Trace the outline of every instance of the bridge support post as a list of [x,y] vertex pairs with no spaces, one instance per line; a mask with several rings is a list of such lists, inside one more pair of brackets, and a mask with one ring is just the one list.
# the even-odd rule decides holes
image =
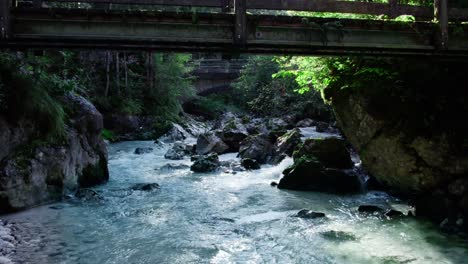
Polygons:
[[448,33],[448,7],[447,0],[434,0],[434,17],[438,24],[437,37],[436,39],[438,43],[438,48],[444,50],[448,48],[448,42],[449,38]]
[[5,39],[9,37],[10,35],[10,21],[11,17],[10,16],[11,0],[0,0],[0,39]]
[[247,25],[246,27],[247,22],[246,5],[246,0],[234,0],[235,14],[234,40],[234,44],[238,47],[240,48],[244,48],[246,44],[247,38]]

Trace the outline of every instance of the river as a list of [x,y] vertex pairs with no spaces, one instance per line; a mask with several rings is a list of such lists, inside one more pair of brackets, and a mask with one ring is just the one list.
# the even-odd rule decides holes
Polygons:
[[[357,207],[362,204],[390,205],[405,210],[405,203],[382,192],[371,192],[355,195],[340,196],[313,192],[303,192],[279,190],[270,186],[270,182],[279,180],[282,170],[292,163],[292,159],[287,159],[277,166],[263,166],[261,170],[234,174],[220,172],[208,174],[194,174],[187,169],[168,171],[158,170],[162,166],[170,162],[163,157],[169,145],[159,147],[152,142],[123,142],[109,145],[110,182],[94,189],[105,199],[101,201],[85,201],[71,198],[61,202],[1,217],[4,222],[11,223],[19,243],[8,257],[14,263],[152,263],[220,263],[458,263],[465,263],[468,258],[468,245],[460,239],[442,234],[432,224],[410,218],[389,220],[374,216],[365,216],[357,212]],[[325,213],[327,217],[323,219],[303,219],[292,216],[304,208]],[[153,192],[132,191],[128,188],[136,183],[149,183],[158,182],[162,188]],[[154,147],[154,152],[141,155],[133,154],[136,147]],[[235,158],[235,154],[227,154],[220,157],[225,160]],[[191,164],[189,159],[174,163]]]

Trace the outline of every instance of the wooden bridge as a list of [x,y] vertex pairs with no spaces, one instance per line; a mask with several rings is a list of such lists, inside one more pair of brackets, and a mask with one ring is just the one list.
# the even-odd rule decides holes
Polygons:
[[241,74],[241,71],[247,62],[247,59],[225,59],[221,58],[213,59],[208,59],[205,58],[201,59],[195,60],[190,64],[194,69],[191,74],[197,79],[193,82],[197,95],[204,96],[229,90],[231,89],[232,82],[238,78]]
[[[452,0],[432,0],[434,7],[400,4],[398,0],[376,0],[367,2],[336,0],[56,0],[52,1],[34,0],[30,1],[0,0],[0,48],[20,49],[31,48],[147,49],[155,50],[250,53],[341,55],[365,54],[370,55],[425,55],[449,57],[468,56],[468,25],[462,21],[468,21],[468,10],[452,6]],[[312,17],[302,12],[346,13],[364,15],[359,19],[328,18]],[[401,15],[412,15],[415,19],[414,23],[391,20]]]

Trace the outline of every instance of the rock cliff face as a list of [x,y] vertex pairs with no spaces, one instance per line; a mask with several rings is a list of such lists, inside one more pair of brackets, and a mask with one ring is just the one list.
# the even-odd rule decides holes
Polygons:
[[32,137],[35,128],[33,124],[27,120],[22,120],[12,125],[0,116],[0,180],[0,213],[15,211],[61,199],[65,194],[74,192],[80,187],[87,187],[105,182],[109,176],[107,166],[107,152],[105,144],[101,137],[101,131],[103,127],[102,116],[93,105],[80,96],[69,94],[63,98],[65,105],[71,109],[70,121],[66,129],[66,137],[62,145],[38,144],[32,141]]
[[461,218],[468,222],[468,207],[462,202],[468,200],[468,148],[466,136],[467,127],[465,119],[467,112],[466,99],[461,88],[433,88],[429,86],[424,88],[418,87],[402,89],[345,89],[329,92],[328,97],[331,99],[338,123],[346,137],[359,153],[364,166],[373,177],[393,191],[413,197],[415,201],[417,214],[432,217],[438,221],[446,219],[455,222]]
[[[441,131],[433,130],[433,132],[423,130],[419,133],[412,128],[401,124],[406,121],[404,115],[395,116],[387,114],[373,108],[373,96],[364,92],[356,93],[340,92],[333,99],[333,105],[340,126],[348,139],[359,153],[367,170],[381,182],[396,190],[405,193],[422,193],[427,192],[458,178],[465,176],[468,171],[468,156],[461,145],[457,145],[452,136],[451,128],[447,127]],[[405,102],[394,100],[391,105],[386,111],[392,112],[401,107],[405,107]],[[421,111],[421,119],[425,118],[425,110],[416,108],[411,111]]]

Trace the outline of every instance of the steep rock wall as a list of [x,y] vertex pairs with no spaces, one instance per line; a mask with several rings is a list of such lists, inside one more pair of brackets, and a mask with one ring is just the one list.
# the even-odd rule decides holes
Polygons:
[[30,140],[35,128],[32,122],[24,119],[14,123],[8,122],[0,116],[0,143],[1,147],[0,154],[0,213],[4,213],[23,209],[61,199],[65,194],[72,193],[79,187],[87,187],[105,182],[109,177],[107,165],[107,150],[101,135],[103,124],[102,116],[93,105],[81,97],[70,93],[63,97],[64,104],[71,109],[70,121],[66,129],[66,136],[63,144],[38,144]]

